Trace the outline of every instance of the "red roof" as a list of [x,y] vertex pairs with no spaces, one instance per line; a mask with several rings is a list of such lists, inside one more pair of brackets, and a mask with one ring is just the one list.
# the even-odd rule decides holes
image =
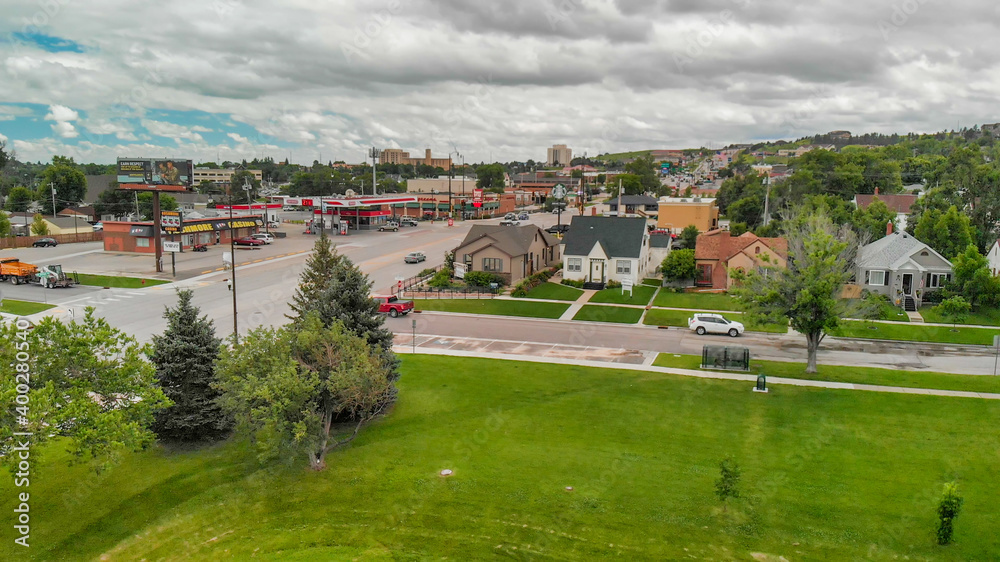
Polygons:
[[858,194],[855,196],[858,208],[865,209],[872,203],[876,197],[885,203],[888,208],[894,212],[905,214],[910,214],[912,205],[916,202],[919,196],[911,194]]
[[697,236],[695,252],[695,259],[727,261],[746,248],[759,240],[782,258],[787,258],[787,240],[783,238],[760,238],[749,231],[737,237],[731,236],[730,232],[717,229]]

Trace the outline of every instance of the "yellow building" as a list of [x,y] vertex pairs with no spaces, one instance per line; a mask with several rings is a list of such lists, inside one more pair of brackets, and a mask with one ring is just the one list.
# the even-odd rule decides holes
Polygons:
[[661,197],[658,203],[658,211],[657,228],[665,229],[678,233],[686,227],[693,224],[702,232],[706,232],[718,228],[719,211],[714,198],[685,197],[681,198]]

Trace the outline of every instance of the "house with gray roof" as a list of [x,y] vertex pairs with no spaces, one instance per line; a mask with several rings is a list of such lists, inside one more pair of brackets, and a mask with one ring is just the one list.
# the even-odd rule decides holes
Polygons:
[[620,282],[627,279],[638,285],[650,268],[649,236],[645,218],[635,218],[591,216],[574,216],[569,229],[563,240],[563,279],[585,281],[587,288],[603,288],[606,283],[612,280]]
[[486,225],[474,225],[460,245],[454,250],[456,273],[463,272],[480,271],[492,273],[502,277],[512,284],[543,269],[557,265],[561,258],[559,240],[536,225],[512,226]]
[[881,239],[860,248],[857,259],[857,281],[862,290],[886,295],[894,304],[902,306],[908,311],[914,311],[921,306],[928,292],[940,289],[952,276],[952,263],[937,252],[908,233],[899,231],[891,233]]

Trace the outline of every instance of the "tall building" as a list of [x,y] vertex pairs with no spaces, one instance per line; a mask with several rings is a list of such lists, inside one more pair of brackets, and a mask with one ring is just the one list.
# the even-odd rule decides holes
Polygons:
[[[195,168],[193,172],[193,184],[196,188],[200,182],[206,180],[210,181],[214,183],[223,190],[228,190],[230,183],[230,178],[238,171],[234,169],[221,169]],[[252,174],[257,181],[263,181],[262,170],[245,170]]]
[[569,166],[573,158],[571,149],[564,144],[560,145],[555,145],[547,150],[547,158],[546,162],[548,166],[553,166],[558,165]]
[[379,164],[400,164],[417,166],[423,164],[429,165],[435,167],[440,167],[447,171],[451,169],[452,163],[451,158],[432,158],[431,148],[426,149],[424,158],[411,158],[409,153],[400,149],[391,148],[393,149],[385,149],[381,151],[379,159]]

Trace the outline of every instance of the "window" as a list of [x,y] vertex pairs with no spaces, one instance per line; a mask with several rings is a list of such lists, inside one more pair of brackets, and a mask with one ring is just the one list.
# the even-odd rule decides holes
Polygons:
[[760,253],[760,247],[758,246],[756,247],[755,248],[755,255],[761,254]]
[[470,254],[464,254],[463,261],[468,267],[471,271],[472,260],[473,262],[472,255]]
[[631,273],[631,260],[616,260],[616,273],[620,275],[625,274],[627,275]]
[[483,258],[483,271],[488,272],[501,272],[503,267],[503,260],[499,258]]
[[567,258],[567,271],[574,272],[580,272],[582,269],[582,258]]
[[696,280],[696,284],[712,284],[712,265],[708,264],[698,264],[698,277]]
[[146,248],[150,247],[150,239],[146,238],[136,238],[136,247]]
[[939,288],[943,287],[950,278],[950,274],[936,274],[928,273],[926,275],[925,284],[926,288]]
[[866,277],[866,284],[874,286],[884,286],[888,285],[888,275],[886,275],[886,271],[880,270],[872,270],[867,272]]

